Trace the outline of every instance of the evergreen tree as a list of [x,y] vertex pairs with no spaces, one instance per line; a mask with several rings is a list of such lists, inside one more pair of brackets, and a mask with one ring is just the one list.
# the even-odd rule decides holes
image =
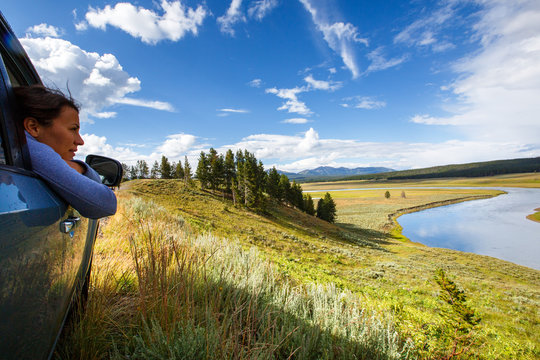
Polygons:
[[137,176],[138,174],[136,166],[131,166],[129,169],[129,178],[133,180],[133,179],[137,179]]
[[323,220],[327,221],[331,223],[335,222],[336,216],[336,205],[328,191],[323,198],[318,200],[317,209],[317,216]]
[[291,196],[291,202],[294,206],[303,211],[304,209],[304,204],[302,190],[301,186],[294,180],[291,186],[291,192],[290,190]]
[[279,190],[280,197],[280,201],[289,201],[290,197],[291,190],[291,186],[288,178],[285,174],[281,174],[280,179],[279,186],[280,192]]
[[184,168],[180,160],[179,160],[177,164],[175,165],[174,170],[174,178],[179,179],[184,179]]
[[280,186],[280,176],[275,167],[274,167],[269,171],[266,183],[266,193],[272,198],[278,200],[276,201],[280,201],[281,197]]
[[220,185],[224,183],[224,161],[223,156],[218,154],[214,148],[210,148],[208,157],[209,167],[209,181],[212,189],[217,190]]
[[150,177],[153,179],[157,179],[160,175],[160,169],[159,165],[157,161],[155,161],[150,172]]
[[191,167],[188,161],[187,155],[186,157],[185,155],[184,168],[184,181],[186,186],[190,184],[191,182],[192,176]]
[[245,159],[242,150],[237,150],[236,155],[236,178],[233,184],[233,200],[235,204],[238,203],[245,204],[245,193],[246,195],[245,186],[246,183],[245,178]]
[[205,151],[201,151],[200,155],[196,172],[196,175],[200,182],[201,189],[206,189],[208,186],[210,174],[209,169],[209,163],[208,158],[204,152]]
[[129,165],[125,164],[126,163],[121,163],[122,168],[123,170],[122,181],[125,181],[130,180],[129,176],[129,172],[130,168]]
[[311,215],[315,215],[316,214],[313,200],[311,196],[311,195],[308,194],[303,196],[304,204],[304,210],[307,214]]
[[162,155],[160,168],[161,178],[164,179],[170,179],[171,177],[171,163],[170,165],[168,158],[163,155]]
[[225,156],[224,165],[224,172],[225,188],[228,193],[231,193],[232,189],[232,182],[233,180],[236,176],[235,166],[234,155],[231,149],[229,149],[226,154]]
[[149,174],[149,170],[148,165],[145,160],[138,160],[136,164],[137,170],[137,178],[141,179],[145,179],[148,178]]

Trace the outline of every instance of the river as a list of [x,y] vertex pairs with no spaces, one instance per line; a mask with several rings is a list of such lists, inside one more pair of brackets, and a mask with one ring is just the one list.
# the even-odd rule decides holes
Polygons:
[[398,222],[403,228],[402,234],[412,241],[421,243],[429,246],[447,248],[495,257],[529,267],[540,270],[540,224],[526,219],[527,215],[533,213],[535,209],[540,207],[540,189],[510,188],[497,188],[508,193],[494,198],[470,201],[441,207],[433,208],[414,213],[406,214],[398,218]]

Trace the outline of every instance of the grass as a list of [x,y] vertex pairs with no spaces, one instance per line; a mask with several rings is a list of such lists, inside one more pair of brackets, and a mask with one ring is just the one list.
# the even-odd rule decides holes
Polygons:
[[271,263],[264,260],[256,248],[243,249],[240,245],[208,234],[196,235],[184,219],[151,201],[121,196],[119,211],[106,225],[95,249],[94,266],[87,309],[78,323],[73,326],[57,349],[56,358],[105,359],[275,359],[316,359],[398,359],[407,357],[408,345],[400,339],[390,316],[365,309],[360,298],[331,284],[296,284],[280,274]]
[[[467,303],[483,320],[474,331],[472,344],[462,356],[483,359],[535,359],[540,357],[540,328],[538,311],[540,303],[540,272],[497,259],[445,249],[436,249],[405,241],[389,223],[389,215],[409,207],[481,195],[485,190],[405,189],[405,198],[401,198],[401,190],[391,190],[391,199],[384,199],[384,190],[332,194],[338,205],[338,225],[329,224],[291,208],[269,204],[267,213],[259,214],[235,207],[221,195],[186,187],[176,180],[133,181],[129,193],[153,204],[145,207],[147,214],[141,221],[132,210],[122,210],[103,227],[103,235],[97,243],[88,311],[79,326],[63,344],[60,358],[81,352],[87,355],[80,358],[143,358],[141,351],[154,351],[161,356],[177,348],[182,340],[194,346],[202,342],[208,358],[298,358],[342,358],[341,349],[361,349],[366,358],[440,358],[452,355],[456,337],[444,315],[447,305],[437,297],[441,290],[433,278],[441,268],[467,295]],[[165,267],[173,288],[164,292],[158,276],[146,276],[147,270],[137,272],[135,258],[147,259],[149,250],[133,251],[133,239],[141,239],[136,243],[147,244],[150,235],[167,239],[171,237],[186,250],[179,265],[171,262]],[[334,305],[320,313],[315,322],[311,305],[300,311],[320,293],[328,295]],[[540,186],[533,176],[497,177],[496,181],[515,184],[534,179],[529,185]],[[265,334],[279,334],[261,342],[237,339],[253,339],[254,328]],[[316,346],[300,335],[303,331],[319,333]],[[248,286],[253,276],[263,279],[271,272],[272,283],[259,280],[255,286]],[[361,335],[355,336],[347,326],[361,324]],[[132,201],[121,195],[122,209],[129,209]],[[288,304],[303,296],[302,306],[290,308]],[[187,288],[193,297],[176,293],[176,288]],[[259,323],[268,313],[277,320]],[[334,320],[339,313],[350,309],[342,320]],[[140,262],[142,269],[152,269],[152,263]],[[196,272],[178,272],[182,265]],[[216,280],[211,274],[231,274]],[[391,184],[372,184],[377,187],[395,187]],[[471,183],[481,183],[485,180],[466,179]],[[346,306],[338,307],[341,298],[345,298]],[[241,264],[230,271],[230,263]],[[148,244],[136,249],[153,249]],[[238,310],[247,317],[238,319]],[[286,298],[283,292],[296,294]],[[226,289],[228,296],[218,296]],[[365,317],[355,318],[355,311]],[[225,325],[226,320],[237,325]]]
[[532,214],[527,216],[527,219],[529,219],[536,222],[540,222],[540,208],[535,209],[536,212]]

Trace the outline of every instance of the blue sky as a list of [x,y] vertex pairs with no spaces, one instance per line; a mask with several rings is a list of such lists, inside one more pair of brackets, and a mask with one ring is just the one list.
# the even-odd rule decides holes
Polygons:
[[152,162],[164,155],[175,161],[187,155],[194,165],[200,151],[247,148],[268,167],[275,166],[282,170],[297,171],[323,166],[382,166],[401,169],[477,161],[540,156],[540,3],[536,0],[373,1],[317,0],[177,0],[117,2],[113,1],[54,1],[3,0],[1,8],[46,84],[69,89],[84,107],[81,116],[85,145],[78,154],[101,153],[131,164],[140,158]]

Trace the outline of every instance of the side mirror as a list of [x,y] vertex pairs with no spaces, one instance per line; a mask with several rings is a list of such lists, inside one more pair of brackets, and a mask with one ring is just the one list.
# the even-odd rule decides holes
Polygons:
[[121,163],[118,161],[107,157],[96,155],[87,155],[85,162],[97,172],[100,176],[103,184],[110,187],[114,187],[119,185],[122,179],[123,173],[123,169]]

